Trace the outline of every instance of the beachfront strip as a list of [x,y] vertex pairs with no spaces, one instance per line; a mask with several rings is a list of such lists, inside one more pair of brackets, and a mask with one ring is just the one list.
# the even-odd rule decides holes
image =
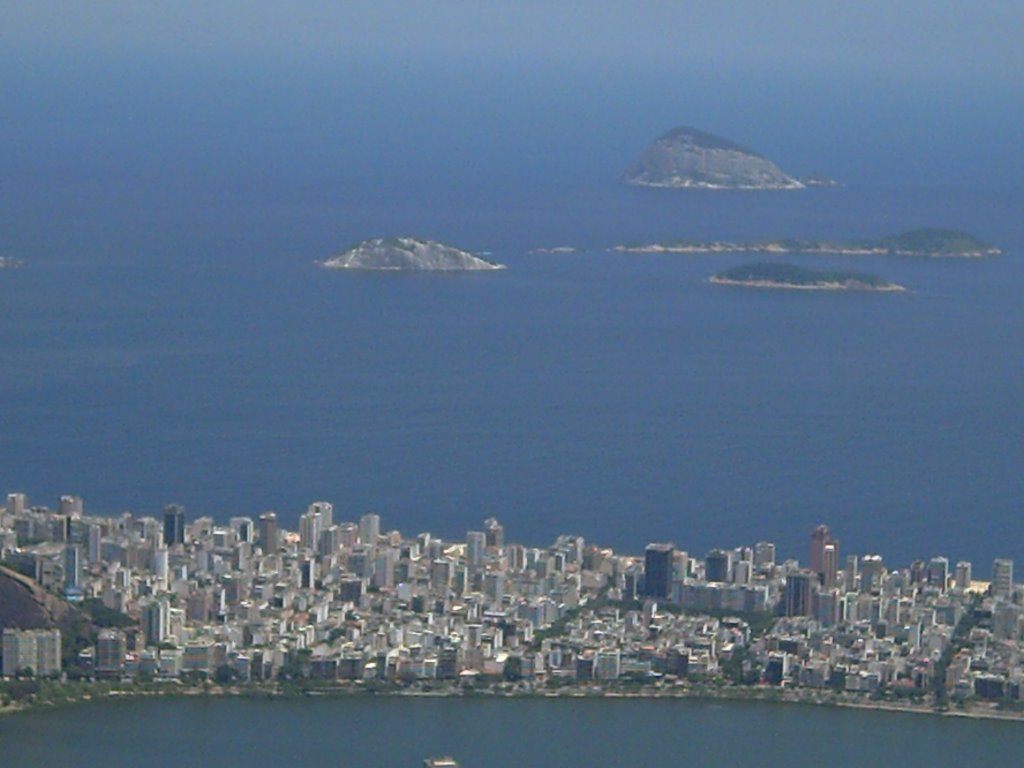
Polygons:
[[10,494],[0,517],[0,556],[5,564],[80,607],[92,620],[93,642],[79,649],[64,638],[64,656],[54,651],[55,629],[3,631],[3,673],[125,680],[204,679],[233,684],[314,681],[356,688],[455,691],[496,685],[510,691],[669,692],[694,686],[820,692],[848,700],[897,699],[940,707],[981,701],[1014,710],[1021,696],[1022,590],[1014,584],[1012,560],[995,560],[991,582],[974,581],[971,563],[938,557],[890,569],[878,555],[840,557],[839,544],[824,525],[811,532],[809,562],[777,561],[774,544],[765,542],[693,556],[671,544],[650,544],[641,556],[623,555],[566,534],[546,548],[507,543],[502,525],[492,519],[457,543],[422,533],[411,539],[381,528],[380,516],[366,513],[356,522],[335,522],[332,504],[318,501],[299,517],[299,531],[283,530],[275,513],[231,518],[227,526],[205,517],[187,521],[184,508],[172,504],[158,517],[86,515],[81,498],[63,497],[57,510],[30,506],[23,494]]

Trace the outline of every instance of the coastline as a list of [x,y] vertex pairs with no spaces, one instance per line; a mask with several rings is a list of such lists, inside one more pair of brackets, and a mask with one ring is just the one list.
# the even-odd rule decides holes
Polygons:
[[154,684],[154,688],[118,688],[93,690],[87,686],[79,696],[70,696],[56,700],[32,701],[0,705],[0,716],[26,714],[69,706],[130,699],[165,698],[255,698],[273,700],[355,697],[380,698],[476,698],[641,700],[664,699],[704,702],[748,702],[764,704],[797,705],[976,719],[1024,722],[1024,710],[1017,711],[1000,709],[994,704],[971,702],[963,708],[941,708],[930,702],[892,699],[872,700],[865,694],[838,693],[821,689],[789,689],[757,686],[745,687],[732,686],[678,685],[669,687],[607,688],[595,685],[580,686],[572,685],[558,688],[464,687],[454,684],[440,688],[390,686],[384,689],[370,688],[359,682],[309,687],[255,683],[226,686],[207,684],[186,687],[178,684]]

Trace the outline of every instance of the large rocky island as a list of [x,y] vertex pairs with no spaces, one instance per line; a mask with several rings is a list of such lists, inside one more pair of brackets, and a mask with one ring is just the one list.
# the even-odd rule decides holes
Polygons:
[[367,239],[340,254],[321,262],[322,267],[334,269],[419,272],[430,271],[453,272],[498,270],[505,266],[487,260],[467,251],[431,240],[409,237]]
[[1000,249],[965,232],[939,228],[922,228],[880,238],[845,241],[813,241],[793,239],[766,240],[749,242],[672,240],[648,244],[625,244],[614,247],[617,251],[631,253],[734,253],[742,252],[780,254],[810,254],[926,257],[935,258],[976,258],[999,255]]
[[906,289],[900,285],[887,282],[874,275],[855,272],[815,270],[783,263],[752,263],[729,269],[708,278],[711,284],[751,288],[770,289],[836,291],[902,292]]
[[784,172],[772,162],[755,152],[729,140],[691,127],[677,127],[655,140],[624,175],[624,180],[630,184],[649,187],[758,190],[803,188],[805,184]]

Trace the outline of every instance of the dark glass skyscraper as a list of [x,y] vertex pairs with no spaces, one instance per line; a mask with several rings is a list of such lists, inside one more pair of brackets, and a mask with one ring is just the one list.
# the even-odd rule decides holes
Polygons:
[[259,521],[260,525],[260,544],[264,553],[272,553],[276,552],[279,546],[279,533],[277,517],[276,513],[271,510],[260,515]]
[[165,546],[170,547],[175,545],[184,543],[185,509],[181,505],[175,504],[171,504],[164,508],[164,524],[163,529]]
[[652,543],[646,547],[645,558],[644,595],[650,597],[666,599],[671,596],[673,573],[673,566],[674,544]]
[[818,590],[818,576],[815,572],[808,569],[801,569],[800,571],[788,574],[786,578],[786,582],[784,599],[786,616],[813,616],[815,607],[815,597]]
[[731,561],[731,553],[720,549],[714,549],[707,553],[705,560],[705,577],[708,582],[726,582],[730,581]]

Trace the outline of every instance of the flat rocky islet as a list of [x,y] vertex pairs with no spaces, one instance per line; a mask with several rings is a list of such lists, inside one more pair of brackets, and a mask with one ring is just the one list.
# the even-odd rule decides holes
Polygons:
[[[672,129],[653,141],[622,178],[631,185],[667,188],[730,189],[760,190],[781,189],[802,189],[808,184],[782,171],[777,165],[756,152],[725,138],[687,126]],[[811,185],[823,185],[813,181]],[[830,183],[830,179],[819,177]]]
[[650,244],[624,244],[616,246],[613,250],[629,253],[743,253],[855,255],[943,258],[977,258],[1000,255],[1000,249],[968,233],[944,228],[922,228],[880,238],[845,241],[819,241],[792,239],[780,239],[745,242],[669,240]]
[[488,271],[504,269],[504,265],[492,262],[468,251],[431,240],[413,237],[391,237],[364,240],[341,253],[320,263],[324,268],[361,271],[414,272],[451,272]]
[[809,269],[795,265],[775,262],[761,262],[738,266],[713,275],[709,280],[711,284],[751,288],[794,290],[885,292],[889,293],[906,291],[903,286],[888,282],[875,275],[857,272]]

